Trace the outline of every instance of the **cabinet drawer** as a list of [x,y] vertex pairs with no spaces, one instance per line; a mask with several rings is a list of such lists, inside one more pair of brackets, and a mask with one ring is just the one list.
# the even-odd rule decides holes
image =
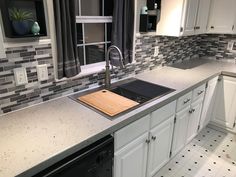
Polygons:
[[193,99],[194,101],[199,99],[203,97],[204,97],[206,84],[204,84],[198,87],[199,88],[194,89],[193,94]]
[[119,149],[132,141],[140,136],[146,132],[148,132],[149,128],[150,120],[150,115],[148,115],[132,123],[121,129],[116,132],[115,132],[114,136],[115,142],[115,151],[119,150]]
[[151,128],[155,127],[157,125],[166,120],[170,117],[175,114],[176,106],[176,101],[174,101],[162,107],[155,111],[151,114]]
[[177,104],[177,112],[190,105],[191,103],[192,96],[192,92],[193,91],[189,92],[178,99]]

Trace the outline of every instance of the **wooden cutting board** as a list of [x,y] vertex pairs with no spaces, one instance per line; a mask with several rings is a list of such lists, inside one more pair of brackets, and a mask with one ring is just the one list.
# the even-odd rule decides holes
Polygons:
[[132,100],[126,98],[110,91],[106,90],[102,90],[100,91],[94,92],[90,94],[85,95],[78,98],[81,101],[97,109],[110,116],[114,116],[137,105],[139,104],[139,103]]

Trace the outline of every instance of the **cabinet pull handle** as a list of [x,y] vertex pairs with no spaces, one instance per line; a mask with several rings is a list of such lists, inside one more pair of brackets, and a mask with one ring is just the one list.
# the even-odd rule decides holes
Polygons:
[[200,91],[199,90],[198,95],[200,95],[205,91]]
[[184,104],[188,103],[191,99],[188,99],[184,101]]
[[152,136],[152,140],[155,141],[156,140],[156,136]]
[[211,26],[211,29],[214,29],[214,26]]
[[149,144],[150,142],[149,138],[148,140],[147,138],[146,143]]
[[196,109],[190,109],[189,112],[190,114],[196,111],[194,110]]

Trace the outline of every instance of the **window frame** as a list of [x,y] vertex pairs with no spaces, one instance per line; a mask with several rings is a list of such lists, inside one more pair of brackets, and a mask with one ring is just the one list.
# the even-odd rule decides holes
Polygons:
[[[82,9],[81,0],[77,0],[78,2],[78,14],[76,17],[76,24],[81,24],[82,26],[82,39],[83,43],[79,44],[77,44],[77,48],[79,47],[83,47],[83,62],[84,64],[80,67],[87,66],[93,64],[105,62],[103,61],[99,61],[95,63],[87,64],[86,57],[86,46],[99,45],[104,45],[104,57],[107,51],[107,46],[112,42],[107,40],[107,32],[108,24],[111,23],[112,23],[113,17],[111,16],[104,16],[104,5],[105,0],[102,0],[102,15],[100,16],[82,16]],[[104,41],[100,42],[85,43],[85,24],[90,24],[104,24]],[[103,59],[105,60],[105,58]]]

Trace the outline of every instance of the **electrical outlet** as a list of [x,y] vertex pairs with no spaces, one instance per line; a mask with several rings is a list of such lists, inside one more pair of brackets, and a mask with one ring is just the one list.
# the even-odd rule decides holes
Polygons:
[[232,40],[228,42],[227,49],[228,50],[233,53],[236,53],[236,41],[234,40]]
[[48,80],[48,72],[47,65],[45,64],[43,65],[38,65],[37,68],[37,73],[38,79],[39,81],[43,81]]
[[159,47],[157,46],[156,45],[154,53],[154,57],[157,57],[159,53]]
[[22,67],[23,68],[15,68],[14,70],[14,74],[16,86],[22,85],[26,85],[28,83],[27,72],[26,74],[26,69]]
[[227,46],[227,50],[231,51],[233,49],[234,41],[229,41]]

